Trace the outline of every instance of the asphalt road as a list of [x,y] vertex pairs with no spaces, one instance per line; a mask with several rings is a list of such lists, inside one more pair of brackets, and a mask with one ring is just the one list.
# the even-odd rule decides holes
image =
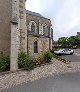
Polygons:
[[60,75],[53,77],[43,78],[43,79],[32,82],[33,83],[23,84],[21,87],[20,85],[16,87],[14,87],[3,92],[80,92],[80,73],[76,72],[78,73],[68,73]]
[[72,55],[64,55],[60,56],[63,57],[63,58],[72,62],[80,62],[80,49],[74,49],[74,54]]

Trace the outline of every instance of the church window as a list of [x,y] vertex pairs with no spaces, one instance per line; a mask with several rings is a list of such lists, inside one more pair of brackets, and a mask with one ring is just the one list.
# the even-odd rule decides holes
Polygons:
[[44,35],[46,30],[44,29],[46,29],[44,25],[43,28],[43,33]]
[[31,26],[31,31],[34,32],[35,32],[35,24],[33,22]]
[[34,53],[38,53],[38,42],[36,40],[34,43]]

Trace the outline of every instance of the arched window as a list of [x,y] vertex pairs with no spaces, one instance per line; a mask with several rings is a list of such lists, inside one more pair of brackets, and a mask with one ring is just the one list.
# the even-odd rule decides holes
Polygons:
[[29,23],[29,27],[28,27],[30,32],[35,33],[37,33],[36,23],[34,21],[30,21]]
[[34,43],[34,53],[38,53],[38,42],[36,40]]
[[44,25],[43,27],[43,34],[45,34],[45,29],[46,29]]
[[35,32],[35,24],[33,22],[31,25],[31,31],[34,32]]

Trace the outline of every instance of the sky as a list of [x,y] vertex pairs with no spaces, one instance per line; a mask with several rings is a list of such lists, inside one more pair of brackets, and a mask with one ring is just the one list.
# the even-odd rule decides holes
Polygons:
[[59,37],[66,37],[73,36],[77,34],[77,32],[80,32],[80,0],[27,0],[26,5],[26,9],[31,11],[36,12],[41,14],[45,17],[50,18],[52,23],[52,27],[54,31],[54,35],[52,36],[54,36],[54,40],[58,40]]

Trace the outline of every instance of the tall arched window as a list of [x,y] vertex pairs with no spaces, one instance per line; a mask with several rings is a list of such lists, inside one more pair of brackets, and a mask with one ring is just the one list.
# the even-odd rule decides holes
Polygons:
[[34,43],[34,53],[38,53],[38,42],[36,40]]
[[35,24],[33,22],[31,25],[31,31],[34,32],[35,32]]
[[44,29],[46,29],[44,25],[43,28],[43,33],[44,35],[46,30]]

